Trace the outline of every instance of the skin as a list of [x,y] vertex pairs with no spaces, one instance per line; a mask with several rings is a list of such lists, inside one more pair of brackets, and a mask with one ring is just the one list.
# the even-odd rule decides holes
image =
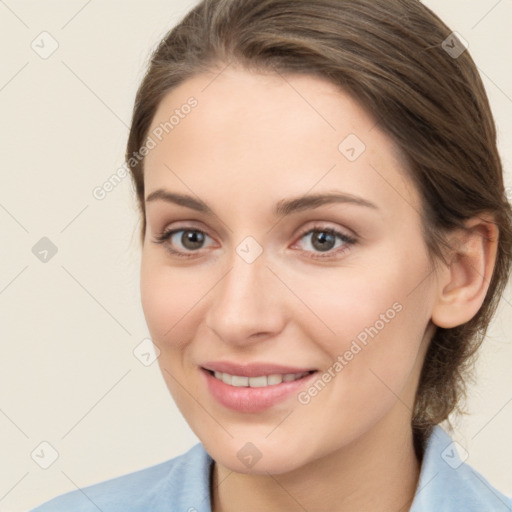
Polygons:
[[[213,511],[354,511],[408,511],[417,485],[421,465],[414,452],[411,421],[415,393],[428,342],[436,325],[453,326],[471,318],[481,305],[494,262],[496,232],[493,225],[474,218],[469,224],[471,234],[455,233],[458,251],[449,264],[433,269],[421,232],[420,196],[405,172],[405,164],[392,140],[381,131],[375,119],[346,94],[328,82],[315,77],[254,73],[230,66],[221,73],[201,74],[183,83],[163,98],[149,133],[194,95],[199,105],[151,150],[145,160],[145,197],[158,189],[191,195],[207,203],[215,214],[209,214],[161,200],[146,202],[147,227],[142,252],[141,281],[142,306],[153,341],[160,350],[159,362],[165,381],[182,414],[214,460],[211,503]],[[402,308],[308,404],[299,403],[296,394],[261,413],[242,413],[225,408],[210,395],[199,368],[205,361],[272,362],[327,371],[364,328],[374,325],[395,303]],[[333,203],[277,218],[271,210],[282,199],[332,191],[350,194],[374,203],[376,209],[348,203]],[[192,250],[181,241],[181,232],[165,243],[155,243],[155,237],[170,229],[198,229],[206,234],[203,247]],[[337,239],[336,246],[325,253],[313,244],[314,234],[329,227],[356,239],[354,244]],[[349,161],[338,148],[348,134],[355,134],[367,147],[355,161]],[[235,250],[248,235],[254,238],[264,252],[249,264]],[[236,455],[248,441],[257,447],[262,458],[249,469]],[[170,254],[169,247],[193,257],[185,258]]]

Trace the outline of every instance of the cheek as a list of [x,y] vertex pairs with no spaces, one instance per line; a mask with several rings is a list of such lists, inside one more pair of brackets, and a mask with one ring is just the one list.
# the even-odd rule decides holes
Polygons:
[[181,333],[183,328],[190,320],[190,315],[194,314],[195,310],[194,306],[208,290],[207,283],[201,285],[202,280],[191,276],[189,272],[180,271],[167,266],[160,261],[160,257],[153,254],[143,253],[141,267],[141,301],[146,321],[154,342],[163,350],[167,347],[180,345],[180,341],[183,337]]
[[327,356],[327,365],[323,370],[335,375],[336,386],[346,388],[347,393],[337,394],[357,406],[357,397],[372,395],[370,401],[374,400],[376,392],[392,394],[401,392],[414,368],[429,319],[431,306],[427,280],[429,264],[427,259],[418,254],[414,259],[407,255],[382,260],[384,264],[373,264],[364,269],[349,268],[341,269],[334,279],[332,274],[318,275],[311,288],[311,279],[296,277],[297,294],[307,298],[306,302],[313,313],[303,317],[302,326],[308,335]]
[[306,276],[301,281],[298,276],[294,282],[297,295],[304,298],[309,310],[296,320],[309,330],[309,337],[320,342],[331,355],[337,355],[350,348],[351,341],[356,339],[363,343],[376,336],[381,336],[395,324],[400,324],[406,304],[404,291],[407,287],[393,276],[371,275],[351,269],[340,269],[336,276],[332,273],[318,274],[313,281]]
[[142,254],[141,269],[141,301],[147,325],[153,341],[160,351],[160,356],[157,360],[163,377],[171,394],[179,409],[186,412],[193,409],[195,402],[191,402],[188,394],[183,392],[183,381],[187,380],[187,390],[195,396],[197,383],[194,379],[188,380],[183,373],[187,367],[183,361],[188,343],[190,330],[196,325],[195,319],[198,309],[198,302],[208,289],[207,282],[204,286],[204,290],[197,284],[202,281],[196,278],[191,285],[190,273],[181,271],[166,266],[159,256],[149,252]]
[[[334,273],[327,273],[313,281],[305,277],[302,282],[302,290],[312,310],[317,313],[325,325],[324,332],[331,331],[331,339],[343,340],[341,346],[336,346],[338,353],[340,349],[348,349],[351,341],[356,339],[363,343],[368,340],[386,339],[390,348],[395,345],[410,346],[414,339],[421,341],[422,335],[430,317],[431,309],[432,281],[426,278],[432,273],[428,256],[422,245],[422,240],[418,238],[417,243],[401,244],[396,240],[390,240],[365,255],[357,265],[350,265]],[[407,247],[404,251],[398,247]]]

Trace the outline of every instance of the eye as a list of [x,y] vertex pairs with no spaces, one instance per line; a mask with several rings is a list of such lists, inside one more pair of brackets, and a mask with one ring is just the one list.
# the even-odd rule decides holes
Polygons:
[[316,253],[311,258],[324,258],[337,256],[347,251],[352,245],[356,243],[356,239],[330,227],[320,226],[315,226],[301,234],[300,239],[306,241],[303,245],[303,251]]
[[[305,240],[302,248],[305,252],[312,253],[309,257],[318,259],[325,258],[331,258],[339,256],[347,251],[352,245],[356,243],[356,239],[337,230],[330,227],[322,226],[314,226],[301,234],[299,240]],[[214,240],[202,230],[193,228],[180,228],[165,231],[155,236],[153,242],[165,245],[167,250],[172,254],[179,257],[188,258],[195,257],[200,255],[200,250],[206,248],[205,244],[208,239],[212,241]],[[301,243],[296,242],[292,248],[294,248]]]
[[153,241],[160,244],[165,244],[167,249],[173,254],[182,257],[193,257],[199,249],[203,249],[206,239],[213,240],[207,234],[200,230],[187,228],[182,228],[165,231],[155,237]]

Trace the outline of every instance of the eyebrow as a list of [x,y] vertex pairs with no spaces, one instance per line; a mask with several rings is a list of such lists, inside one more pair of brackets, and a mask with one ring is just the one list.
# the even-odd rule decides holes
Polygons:
[[[346,204],[351,204],[378,210],[377,205],[360,197],[344,193],[332,192],[328,193],[310,194],[294,198],[279,200],[274,207],[273,212],[275,216],[282,217],[298,212],[310,209],[314,209],[327,204],[339,203]],[[158,189],[148,195],[145,201],[148,202],[159,200],[186,207],[194,210],[208,214],[213,214],[213,210],[203,201],[190,195],[174,193],[163,189]]]

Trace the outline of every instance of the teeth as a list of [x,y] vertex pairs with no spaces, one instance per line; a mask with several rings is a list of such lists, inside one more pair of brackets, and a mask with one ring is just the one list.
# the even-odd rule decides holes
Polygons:
[[[279,374],[272,374],[267,377],[267,381],[268,385],[273,385],[280,384],[283,380],[283,375]],[[290,374],[288,375],[292,375],[294,374]]]
[[232,378],[231,385],[236,386],[240,386],[240,387],[249,385],[249,377],[239,376],[232,376]]
[[267,376],[258,376],[256,377],[251,377],[247,380],[249,380],[249,387],[264,387],[268,385],[267,378]]
[[237,387],[263,387],[275,385],[285,382],[290,382],[301,378],[309,374],[309,372],[282,374],[273,374],[266,376],[260,376],[252,377],[231,375],[226,373],[215,371],[214,374],[215,378],[221,380],[225,383]]

